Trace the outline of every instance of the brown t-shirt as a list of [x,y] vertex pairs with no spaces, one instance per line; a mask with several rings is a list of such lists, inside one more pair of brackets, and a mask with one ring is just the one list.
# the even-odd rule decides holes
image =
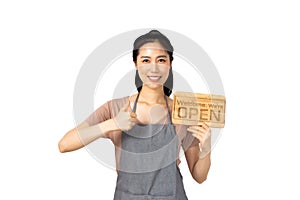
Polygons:
[[[127,103],[128,103],[129,97],[125,97],[111,100],[107,102],[101,106],[85,120],[91,126],[95,125],[104,121],[114,118],[119,112],[122,107]],[[178,149],[180,149],[180,145],[182,147],[185,152],[189,147],[195,146],[199,144],[198,140],[192,136],[192,134],[187,132],[187,126],[184,125],[174,124],[176,133],[178,137],[179,142]],[[119,131],[115,131],[111,133],[110,132],[109,137],[115,146],[115,149],[117,169],[118,169],[118,162],[120,154],[121,142],[121,132]],[[168,101],[168,105],[170,114],[172,115],[172,101],[169,97]],[[178,165],[180,163],[179,156],[178,154],[178,158],[177,163]]]

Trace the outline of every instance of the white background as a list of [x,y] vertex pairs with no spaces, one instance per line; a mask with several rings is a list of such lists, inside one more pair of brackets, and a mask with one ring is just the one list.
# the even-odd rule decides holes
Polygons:
[[57,147],[57,141],[70,129],[74,126],[73,115],[73,93],[76,77],[84,61],[93,50],[103,42],[120,33],[140,28],[158,28],[169,29],[183,34],[196,42],[206,51],[217,67],[224,84],[227,101],[227,117],[226,126],[219,141],[212,154],[212,165],[207,181],[200,185],[193,181],[186,167],[184,160],[181,166],[185,186],[189,199],[272,199],[299,199],[298,187],[300,178],[298,122],[299,118],[299,74],[296,70],[300,67],[299,54],[300,50],[299,7],[295,0],[275,1],[257,0],[247,1],[158,1],[154,0],[145,2],[137,1],[108,1],[104,3],[97,1],[0,1],[0,80],[1,102],[0,106],[1,126],[1,159],[0,182],[1,186],[0,199],[112,199],[115,187],[116,173],[95,160],[83,149],[68,154],[60,154]]

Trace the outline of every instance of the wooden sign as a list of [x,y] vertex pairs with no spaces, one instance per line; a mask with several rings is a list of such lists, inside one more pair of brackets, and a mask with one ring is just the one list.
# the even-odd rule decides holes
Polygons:
[[226,101],[224,96],[218,95],[205,94],[186,92],[174,92],[174,98],[172,108],[173,112],[172,113],[172,122],[175,124],[196,125],[200,125],[204,122],[208,124],[210,127],[219,128],[223,128],[225,124],[225,111]]

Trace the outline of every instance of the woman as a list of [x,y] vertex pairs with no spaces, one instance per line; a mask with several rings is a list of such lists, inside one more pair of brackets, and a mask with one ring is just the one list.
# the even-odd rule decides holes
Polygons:
[[138,92],[138,94],[109,101],[99,108],[81,124],[68,132],[59,143],[59,148],[61,152],[69,152],[80,148],[99,138],[107,138],[111,140],[115,146],[116,163],[116,167],[118,175],[114,200],[145,199],[187,200],[183,185],[182,178],[178,166],[180,162],[179,157],[179,149],[181,145],[184,150],[190,172],[195,181],[201,183],[206,180],[210,165],[210,129],[205,123],[201,126],[193,126],[187,127],[183,125],[173,125],[171,121],[171,110],[172,101],[169,97],[172,92],[173,84],[172,62],[173,60],[173,48],[168,38],[155,29],[136,39],[134,43],[133,58],[136,70],[136,77],[135,82]]

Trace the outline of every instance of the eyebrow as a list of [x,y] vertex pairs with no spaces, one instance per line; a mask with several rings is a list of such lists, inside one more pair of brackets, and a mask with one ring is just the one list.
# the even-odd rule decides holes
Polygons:
[[[160,55],[156,57],[158,58],[162,57],[166,58],[168,56],[164,55]],[[152,58],[149,56],[141,56],[141,58]]]
[[168,56],[164,55],[161,55],[156,58],[158,58],[162,57],[166,58]]

